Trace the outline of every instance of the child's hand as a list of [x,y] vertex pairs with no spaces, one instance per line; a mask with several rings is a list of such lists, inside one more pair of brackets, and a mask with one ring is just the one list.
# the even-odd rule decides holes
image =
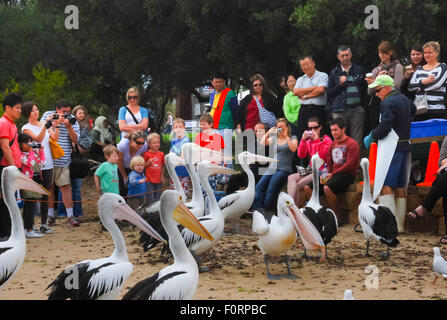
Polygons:
[[152,164],[152,159],[148,159],[146,162],[147,167],[148,166],[151,166]]
[[98,192],[99,196],[100,195],[102,194],[102,190],[99,188],[98,187],[96,191]]
[[147,178],[142,178],[144,179],[139,180],[140,185],[141,184],[146,182],[147,180]]

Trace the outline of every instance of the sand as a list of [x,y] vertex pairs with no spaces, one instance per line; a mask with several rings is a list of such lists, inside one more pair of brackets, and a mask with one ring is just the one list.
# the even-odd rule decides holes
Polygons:
[[[447,299],[446,282],[439,278],[436,284],[431,284],[435,274],[432,269],[433,247],[440,246],[442,256],[447,255],[447,248],[439,243],[440,236],[420,233],[407,233],[399,236],[400,244],[397,248],[391,250],[391,257],[387,260],[380,257],[379,253],[386,249],[382,244],[372,242],[370,252],[373,256],[368,258],[364,256],[365,244],[363,234],[354,232],[353,225],[344,225],[339,229],[339,233],[328,246],[328,258],[324,263],[320,263],[314,252],[308,254],[312,257],[307,259],[300,257],[303,247],[300,239],[289,253],[292,272],[301,278],[294,280],[284,278],[272,281],[267,278],[262,255],[256,245],[257,237],[251,233],[251,219],[240,219],[240,234],[223,235],[216,246],[202,255],[203,265],[210,267],[210,272],[200,274],[195,300],[341,300],[346,289],[352,289],[355,299],[374,300],[412,300],[421,299],[428,300]],[[40,239],[27,239],[27,254],[21,269],[14,279],[0,292],[0,300],[39,300],[46,299],[49,292],[46,287],[67,266],[86,259],[95,259],[109,256],[113,250],[113,242],[108,232],[102,231],[97,213],[92,177],[84,179],[83,199],[88,201],[83,206],[85,215],[80,226],[75,228],[67,226],[64,218],[57,219],[54,234],[46,235]],[[122,292],[122,296],[136,283],[170,264],[160,257],[161,250],[160,245],[146,253],[138,244],[139,232],[128,227],[123,230],[130,261],[134,264],[134,270],[131,276],[125,283]],[[272,274],[286,274],[285,264],[275,258],[270,265]],[[234,230],[234,223],[225,226],[226,233]]]

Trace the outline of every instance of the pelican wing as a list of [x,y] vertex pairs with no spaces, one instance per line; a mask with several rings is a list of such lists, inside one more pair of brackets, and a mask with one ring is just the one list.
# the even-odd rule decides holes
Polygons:
[[434,259],[433,264],[434,271],[439,274],[442,274],[445,278],[447,275],[447,261],[445,261],[445,259],[440,256],[439,256]]
[[[177,272],[172,272],[160,277],[160,272],[157,273],[139,282],[133,287],[124,295],[123,300],[149,300],[156,299],[155,295],[160,295],[158,291],[162,288],[164,283],[175,277],[185,273],[184,271],[175,271]],[[183,296],[179,295],[175,297],[168,294],[165,294],[162,299],[165,300],[170,299],[181,300]]]
[[258,211],[256,209],[253,213],[252,228],[253,233],[260,235],[263,235],[267,233],[269,229],[269,225],[264,215]]
[[[146,211],[142,217],[145,221],[157,231],[164,239],[168,240],[168,236],[162,224],[160,217],[160,211],[154,211],[150,212]],[[145,252],[156,246],[160,241],[140,230],[140,236],[139,243],[142,245]]]
[[17,259],[11,259],[11,255],[13,247],[2,247],[4,248],[0,248],[0,287],[2,287],[10,278],[14,273],[17,267],[17,264],[15,263]]
[[218,205],[221,210],[225,210],[224,209],[229,207],[239,200],[241,195],[237,192],[231,194],[226,196],[219,200]]
[[95,300],[99,297],[111,291],[121,287],[126,279],[130,276],[133,270],[133,265],[129,262],[122,262],[118,263],[108,262],[89,270],[80,276],[79,284],[78,299],[85,300]]
[[396,239],[398,235],[397,223],[395,217],[389,208],[384,206],[380,206],[376,209],[370,205],[371,210],[373,211],[376,218],[373,227],[372,225],[373,233],[376,234],[380,239],[380,241],[389,246],[394,247],[398,245],[399,241]]
[[69,277],[73,277],[73,271],[77,270],[78,275],[78,279],[87,271],[90,264],[92,260],[87,260],[76,264],[73,266],[67,268],[60,273],[53,282],[50,283],[46,289],[47,291],[51,286],[51,291],[48,296],[48,300],[63,300],[70,299],[75,300],[77,296],[77,289],[74,287],[69,289],[65,284]]

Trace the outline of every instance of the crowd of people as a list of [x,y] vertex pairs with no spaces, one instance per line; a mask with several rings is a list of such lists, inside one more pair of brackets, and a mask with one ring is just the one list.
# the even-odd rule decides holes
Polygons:
[[[239,100],[233,90],[227,86],[226,74],[217,71],[212,77],[213,92],[210,97],[210,111],[200,117],[200,132],[193,141],[200,146],[231,154],[233,135],[253,129],[256,144],[254,152],[268,156],[274,145],[277,162],[273,170],[260,171],[262,164],[251,165],[256,177],[255,197],[252,209],[266,212],[275,210],[277,196],[284,186],[301,208],[312,194],[312,171],[317,170],[320,176],[320,193],[326,196],[329,207],[334,211],[341,225],[343,221],[338,205],[338,195],[353,183],[358,173],[360,157],[366,155],[371,142],[385,138],[393,130],[398,136],[393,156],[379,199],[380,203],[390,208],[398,221],[399,232],[403,232],[405,217],[418,218],[433,208],[435,200],[443,195],[445,159],[440,159],[440,174],[427,200],[413,211],[406,213],[406,188],[408,184],[405,172],[410,149],[410,125],[412,121],[422,121],[436,118],[447,119],[445,100],[447,81],[447,65],[439,62],[440,45],[432,41],[421,46],[416,45],[411,48],[411,65],[401,66],[391,42],[383,41],[378,46],[379,65],[369,72],[361,65],[352,62],[353,52],[348,46],[341,46],[335,51],[339,62],[328,74],[316,69],[316,61],[308,55],[299,58],[298,62],[303,75],[298,77],[293,72],[280,78],[281,94],[274,94],[261,74],[250,76],[249,94]],[[78,174],[80,163],[73,160],[75,156],[86,154],[101,163],[93,175],[97,193],[111,192],[122,195],[133,209],[158,199],[164,186],[170,183],[166,180],[164,154],[160,149],[163,140],[160,134],[151,131],[148,110],[140,105],[140,92],[134,86],[126,92],[126,104],[119,109],[118,120],[120,135],[117,145],[105,116],[98,116],[93,123],[84,107],[80,105],[73,107],[65,99],[57,102],[54,110],[45,112],[39,120],[39,107],[32,101],[22,102],[18,95],[10,94],[3,100],[4,114],[0,121],[1,170],[6,166],[15,165],[27,176],[40,183],[49,191],[48,197],[22,191],[19,197],[25,200],[23,210],[25,233],[29,239],[53,232],[56,216],[66,216],[68,226],[79,226],[79,218],[83,216],[81,193],[83,176]],[[169,113],[164,131],[171,134],[170,152],[180,155],[183,144],[190,142],[184,120]],[[10,229],[9,217],[4,202],[0,198],[0,238],[9,236]],[[227,193],[233,192],[248,182],[245,174],[232,176],[227,183]],[[176,171],[187,196],[191,194],[191,183],[187,170],[179,166]],[[319,168],[312,168],[310,158],[317,153],[324,162]],[[14,123],[22,116],[28,120],[19,130]],[[35,228],[34,217],[36,213],[41,216],[40,228]],[[216,188],[217,179],[211,179],[212,187]],[[447,244],[447,236],[441,241]]]

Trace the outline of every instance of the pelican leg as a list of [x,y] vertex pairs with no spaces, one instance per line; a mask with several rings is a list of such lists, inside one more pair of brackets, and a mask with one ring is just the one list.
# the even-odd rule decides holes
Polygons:
[[290,267],[290,262],[289,257],[288,255],[284,255],[283,257],[286,264],[287,270],[288,273],[286,277],[289,279],[299,279],[302,277],[292,274]]
[[309,258],[307,255],[307,251],[305,247],[304,250],[303,254],[299,255],[300,258],[307,258],[305,259]]
[[211,270],[207,267],[202,268],[201,265],[202,265],[202,261],[201,259],[194,251],[190,250],[191,253],[195,260],[198,266],[199,272],[199,273],[208,272]]
[[432,282],[432,284],[435,284],[437,280],[438,276],[439,275],[435,273],[435,277]]
[[365,256],[367,257],[371,257],[371,255],[369,253],[370,240],[367,240],[366,245],[366,249]]
[[267,275],[268,279],[273,280],[277,280],[281,278],[280,276],[274,275],[271,274],[268,267],[268,255],[264,255],[264,262],[266,267]]
[[382,258],[388,259],[390,256],[390,250],[388,246],[387,245],[387,250],[385,254],[385,252],[381,252],[380,255]]

